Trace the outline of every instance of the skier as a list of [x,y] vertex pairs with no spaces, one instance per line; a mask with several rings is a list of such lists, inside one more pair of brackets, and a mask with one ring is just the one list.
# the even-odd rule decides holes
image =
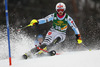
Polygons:
[[[65,14],[66,7],[64,3],[60,2],[56,5],[56,12],[47,16],[47,17],[37,20],[35,19],[32,20],[29,25],[32,26],[36,24],[42,24],[52,21],[53,25],[52,23],[52,26],[46,35],[45,39],[44,40],[41,45],[42,46],[38,46],[43,49],[46,48],[48,47],[46,46],[52,45],[52,43],[56,44],[60,43],[64,41],[66,37],[66,31],[68,27],[68,23],[74,31],[76,36],[77,43],[80,44],[82,43],[82,41],[80,33],[75,23],[71,17],[66,13]],[[35,50],[40,51],[38,49]]]

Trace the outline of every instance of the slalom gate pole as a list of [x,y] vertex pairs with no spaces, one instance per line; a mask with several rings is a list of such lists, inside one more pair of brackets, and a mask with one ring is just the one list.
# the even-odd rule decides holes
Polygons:
[[5,0],[5,8],[6,20],[7,32],[8,39],[8,43],[9,55],[9,65],[11,66],[12,65],[11,60],[11,55],[10,44],[10,40],[9,27],[9,22],[8,13],[8,9],[7,0]]

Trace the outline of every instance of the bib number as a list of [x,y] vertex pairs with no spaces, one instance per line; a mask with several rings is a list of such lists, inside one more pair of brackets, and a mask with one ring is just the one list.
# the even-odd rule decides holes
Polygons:
[[61,30],[61,27],[60,26],[56,26],[56,29]]

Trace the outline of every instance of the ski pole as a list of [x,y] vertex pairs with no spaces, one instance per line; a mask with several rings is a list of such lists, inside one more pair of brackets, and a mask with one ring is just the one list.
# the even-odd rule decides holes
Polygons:
[[28,25],[23,27],[17,30],[19,32],[23,29],[28,28],[26,27],[32,26],[30,24]]
[[81,43],[84,47],[90,51],[92,50],[90,49],[83,43]]

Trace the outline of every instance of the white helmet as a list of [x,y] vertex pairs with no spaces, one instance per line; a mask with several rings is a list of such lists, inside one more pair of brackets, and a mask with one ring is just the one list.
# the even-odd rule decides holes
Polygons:
[[66,7],[64,3],[60,2],[61,3],[57,3],[56,7],[56,11],[59,9],[64,9],[65,12],[66,8]]

